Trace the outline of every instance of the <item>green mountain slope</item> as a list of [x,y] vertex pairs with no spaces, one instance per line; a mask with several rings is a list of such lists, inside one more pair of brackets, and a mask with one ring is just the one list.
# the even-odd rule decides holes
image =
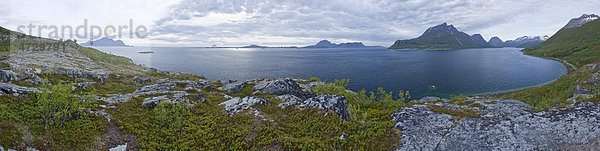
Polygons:
[[600,78],[600,71],[597,65],[593,65],[600,61],[600,20],[596,20],[586,23],[579,27],[567,26],[571,28],[564,28],[560,30],[550,38],[538,46],[527,48],[522,50],[525,54],[542,57],[562,59],[579,68],[566,75],[561,77],[552,83],[544,86],[531,88],[503,95],[502,97],[520,100],[535,107],[535,111],[539,111],[559,107],[563,107],[567,106],[575,101],[587,101],[596,103],[600,101],[600,95],[596,92],[600,92],[599,81],[595,80]]
[[548,40],[537,46],[522,50],[525,54],[542,57],[547,57],[563,59],[577,67],[581,67],[583,65],[600,61],[600,20],[595,20],[582,25],[581,27],[576,28],[562,29],[560,30]]
[[463,32],[457,30],[454,26],[444,23],[442,24],[428,28],[422,35],[417,38],[412,39],[408,40],[398,40],[388,49],[412,49],[435,50],[441,50],[471,48],[480,48],[493,47],[486,43],[482,43]]

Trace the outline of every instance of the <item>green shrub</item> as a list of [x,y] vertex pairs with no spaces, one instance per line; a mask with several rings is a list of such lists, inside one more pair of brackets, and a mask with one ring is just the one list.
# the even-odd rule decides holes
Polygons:
[[349,113],[351,118],[357,120],[363,120],[367,117],[371,117],[368,112],[364,112],[369,109],[385,110],[390,111],[401,108],[406,106],[405,102],[407,102],[410,98],[410,93],[407,91],[399,91],[396,100],[392,92],[386,92],[382,87],[378,88],[377,92],[370,92],[367,96],[367,90],[362,90],[357,93],[349,92],[346,88],[349,82],[349,79],[343,79],[341,80],[336,80],[332,83],[329,83],[325,85],[320,85],[312,89],[312,92],[318,95],[323,94],[332,94],[345,96],[347,98],[349,107]]
[[71,89],[72,85],[66,85],[59,84],[50,86],[48,83],[45,83],[41,92],[35,94],[37,101],[37,106],[40,113],[44,121],[44,125],[48,128],[50,126],[56,125],[60,125],[66,122],[66,121],[79,119],[83,114],[83,108],[88,106],[95,99],[90,95],[81,98],[71,93]]

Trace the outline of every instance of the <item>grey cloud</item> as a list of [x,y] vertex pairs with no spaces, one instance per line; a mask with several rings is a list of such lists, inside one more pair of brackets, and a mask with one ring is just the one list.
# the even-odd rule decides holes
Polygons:
[[[222,41],[211,41],[207,39],[230,38],[252,35],[257,36],[267,35],[272,36],[295,37],[302,37],[318,39],[328,38],[335,39],[347,39],[357,41],[368,41],[381,43],[390,43],[398,39],[408,39],[419,35],[428,27],[445,22],[451,23],[465,31],[476,31],[509,22],[514,18],[522,14],[535,13],[535,6],[548,1],[518,0],[510,0],[467,1],[457,0],[452,1],[440,0],[410,0],[406,1],[388,0],[369,0],[359,1],[337,0],[328,1],[318,0],[222,0],[184,0],[178,5],[174,7],[170,15],[155,22],[156,28],[152,30],[155,35],[176,33],[182,36],[188,36],[187,40],[209,44],[214,43],[226,43]],[[166,23],[173,21],[184,20],[205,16],[212,12],[232,14],[243,12],[255,15],[250,18],[242,21],[231,23],[225,23],[213,26],[191,26],[171,25]],[[280,44],[280,42],[272,42],[264,41],[268,44]],[[239,43],[244,43],[244,39],[240,39]]]

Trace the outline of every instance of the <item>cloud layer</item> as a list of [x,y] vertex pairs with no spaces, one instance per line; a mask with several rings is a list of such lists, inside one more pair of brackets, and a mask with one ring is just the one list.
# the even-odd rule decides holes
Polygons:
[[90,0],[67,0],[59,1],[31,0],[27,1],[15,0],[8,0],[7,5],[0,6],[0,25],[13,29],[18,25],[36,24],[59,25],[80,25],[85,18],[94,24],[105,25],[116,25],[126,23],[132,18],[136,23],[148,26],[151,30],[150,39],[123,39],[128,43],[136,45],[195,46],[210,46],[214,44],[221,46],[237,46],[255,44],[276,46],[281,45],[306,45],[313,44],[322,39],[328,39],[336,43],[355,41],[361,41],[369,45],[377,45],[388,46],[396,40],[418,37],[428,27],[447,22],[470,34],[481,33],[487,40],[492,36],[498,36],[504,40],[526,35],[551,35],[563,26],[570,19],[585,13],[599,13],[596,7],[600,5],[600,1],[596,0],[567,1],[561,0],[351,0],[223,0],[179,0],[166,2],[162,0],[96,1]]
[[[229,0],[225,1],[205,0],[184,0],[174,7],[170,15],[157,21],[153,33],[156,40],[175,41],[181,42],[192,41],[202,45],[235,45],[262,44],[266,45],[309,44],[313,43],[320,39],[330,39],[337,42],[350,41],[360,41],[376,45],[386,45],[398,39],[405,39],[418,36],[428,27],[445,22],[455,25],[460,30],[468,32],[472,34],[516,21],[524,17],[536,16],[552,1],[512,0],[468,1],[456,0],[452,1],[442,0],[410,0],[406,1],[388,0],[359,0],[355,1],[341,0],[324,1],[320,0]],[[589,2],[579,1],[579,6],[591,5]],[[562,18],[560,24],[565,23],[569,19]],[[494,35],[487,33],[488,38]],[[583,10],[584,8],[573,8]]]

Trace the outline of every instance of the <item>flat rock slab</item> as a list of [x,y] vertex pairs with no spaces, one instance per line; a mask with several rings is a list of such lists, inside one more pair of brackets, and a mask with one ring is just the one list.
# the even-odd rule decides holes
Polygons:
[[481,118],[461,118],[446,114],[433,112],[425,105],[416,105],[397,110],[390,118],[396,122],[395,128],[401,129],[403,137],[397,150],[557,150],[562,146],[574,144],[584,144],[600,137],[600,105],[587,102],[576,103],[574,107],[530,113],[522,110],[531,109],[527,104],[513,100],[486,100],[492,101],[477,108],[485,115]]

